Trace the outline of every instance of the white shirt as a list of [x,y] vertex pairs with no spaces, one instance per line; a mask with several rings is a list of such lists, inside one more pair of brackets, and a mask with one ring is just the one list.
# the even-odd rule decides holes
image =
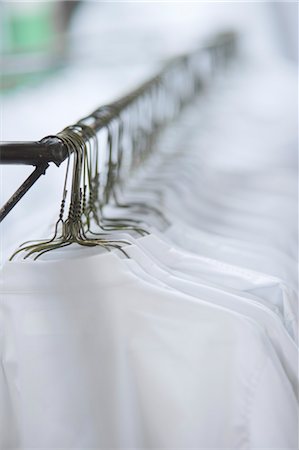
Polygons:
[[[297,324],[297,296],[293,291],[278,278],[223,262],[218,260],[202,256],[196,252],[196,241],[194,244],[193,253],[187,252],[177,247],[172,247],[166,242],[151,235],[138,240],[144,249],[148,251],[159,260],[179,273],[184,273],[187,277],[191,277],[191,282],[195,278],[198,280],[211,282],[219,286],[222,286],[236,290],[247,292],[254,295],[256,299],[260,298],[262,302],[275,311],[279,311],[282,315],[288,328],[296,334]],[[182,230],[176,233],[177,241],[182,245],[193,238]]]
[[154,287],[132,275],[115,254],[106,254],[66,261],[14,262],[6,264],[3,273],[1,309],[5,317],[5,329],[2,356],[5,377],[9,382],[9,397],[16,415],[14,434],[1,437],[5,448],[45,448],[185,448],[295,448],[297,444],[296,421],[297,407],[294,393],[272,346],[262,329],[244,317],[181,294]]

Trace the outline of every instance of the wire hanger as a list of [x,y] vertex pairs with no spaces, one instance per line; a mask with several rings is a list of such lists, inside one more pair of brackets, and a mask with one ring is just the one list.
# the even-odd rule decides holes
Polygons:
[[[97,147],[90,145],[83,133],[88,133],[91,137],[92,129],[83,124],[77,124],[62,131],[58,136],[66,144],[70,154],[67,165],[60,211],[58,220],[56,223],[53,238],[46,240],[42,240],[36,241],[30,245],[24,244],[11,256],[10,261],[19,253],[25,252],[24,259],[32,256],[35,261],[37,259],[45,253],[53,250],[65,247],[74,243],[87,246],[100,246],[108,251],[114,248],[120,250],[127,258],[128,256],[121,246],[130,244],[130,242],[105,238],[104,234],[98,234],[97,237],[90,236],[90,232],[91,215],[93,221],[100,224],[99,214],[100,210],[97,206],[97,200],[95,190],[95,176],[97,172],[95,163],[95,173],[92,175],[92,161],[96,161],[93,155],[97,153]],[[71,179],[71,190],[69,198],[69,208],[67,218],[64,219],[65,209],[68,191],[67,187],[69,180],[71,155],[73,159],[73,165]]]
[[[54,136],[50,136],[35,144],[35,148],[26,157],[26,164],[39,166],[45,162],[53,162],[59,166],[64,159],[68,158],[59,215],[52,238],[26,242],[12,255],[11,259],[24,252],[24,258],[36,259],[47,252],[74,244],[86,246],[99,246],[108,251],[117,249],[127,256],[122,247],[129,244],[132,232],[143,236],[149,233],[154,217],[165,227],[171,224],[159,207],[138,194],[124,194],[124,188],[133,171],[140,167],[151,154],[160,131],[177,116],[185,105],[192,100],[201,84],[201,70],[196,62],[199,52],[176,58],[171,62],[157,75],[128,95],[110,105],[99,108],[88,116]],[[213,45],[225,51],[234,44],[235,35],[229,35],[221,38],[207,50],[217,60],[225,59],[222,50],[215,53]],[[106,140],[104,144],[99,145],[99,132],[106,132]],[[161,193],[158,187],[154,189],[158,197]],[[40,151],[40,147],[47,149],[45,154]],[[4,145],[4,161],[7,153]]]

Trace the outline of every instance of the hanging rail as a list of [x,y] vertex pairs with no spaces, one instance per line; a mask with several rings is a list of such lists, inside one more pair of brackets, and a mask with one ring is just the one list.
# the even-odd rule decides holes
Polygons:
[[[93,118],[92,122],[87,125],[96,132],[106,126],[137,100],[146,95],[167,81],[167,76],[177,72],[183,67],[187,67],[192,63],[197,62],[207,54],[210,59],[212,73],[219,66],[225,65],[228,60],[235,54],[237,41],[235,33],[230,32],[217,35],[211,42],[198,50],[194,52],[174,58],[167,63],[160,73],[149,80],[130,93],[119,100],[109,105],[100,107],[89,116],[79,122]],[[58,167],[69,155],[69,151],[64,143],[58,136],[53,135],[34,142],[4,142],[0,143],[0,164],[5,165],[31,165],[36,168],[0,210],[0,223],[18,202],[41,176],[46,173],[49,163],[53,163]],[[180,108],[193,99],[194,94],[191,90],[190,95],[180,98]],[[196,73],[197,79],[193,80],[197,87],[201,88],[201,70]]]

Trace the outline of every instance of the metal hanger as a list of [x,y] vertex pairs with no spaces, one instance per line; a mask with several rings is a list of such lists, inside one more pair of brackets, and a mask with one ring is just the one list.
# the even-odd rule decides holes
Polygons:
[[[60,211],[58,220],[55,226],[54,234],[52,239],[36,241],[29,245],[23,245],[12,255],[11,259],[21,252],[25,252],[25,259],[32,256],[35,260],[47,252],[57,249],[65,247],[74,243],[87,246],[100,246],[109,251],[116,249],[121,251],[127,258],[128,256],[121,246],[130,244],[130,242],[105,238],[104,235],[91,238],[88,232],[89,223],[87,219],[86,208],[89,207],[92,211],[93,215],[93,220],[98,218],[98,212],[92,199],[92,195],[89,195],[88,207],[86,203],[86,195],[92,193],[93,187],[91,172],[91,163],[94,152],[91,146],[88,148],[86,136],[83,136],[83,132],[91,134],[91,129],[87,129],[85,125],[77,124],[64,130],[58,136],[66,145],[69,150],[70,155],[67,165]],[[69,199],[69,208],[67,218],[64,220],[64,215],[68,191],[67,192],[71,154],[73,159],[73,164],[71,185],[71,189]]]

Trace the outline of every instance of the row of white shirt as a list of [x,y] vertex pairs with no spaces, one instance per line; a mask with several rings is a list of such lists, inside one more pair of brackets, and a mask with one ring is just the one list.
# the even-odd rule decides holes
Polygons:
[[[51,252],[36,262],[20,259],[5,264],[2,272],[0,321],[1,345],[0,396],[0,448],[76,449],[106,448],[287,449],[298,449],[297,416],[298,399],[297,370],[297,286],[294,213],[296,209],[295,174],[287,162],[283,168],[271,160],[271,170],[263,164],[265,156],[259,157],[259,146],[250,147],[251,170],[237,168],[236,153],[229,144],[234,142],[234,132],[227,133],[228,119],[217,124],[218,152],[225,136],[227,159],[233,159],[234,168],[221,170],[213,155],[203,149],[213,135],[213,117],[217,116],[220,86],[215,94],[210,94],[185,112],[180,122],[163,135],[153,156],[137,174],[121,195],[125,201],[140,200],[159,209],[172,224],[165,228],[156,214],[142,216],[139,211],[130,210],[130,218],[142,218],[150,234],[142,237],[124,231],[113,232],[112,237],[132,242],[124,247],[129,259],[117,250],[108,253],[97,247],[90,248],[74,246]],[[237,98],[229,91],[221,97],[232,109],[230,121],[238,121],[241,129],[257,135],[261,128],[239,92]],[[111,206],[105,213],[128,216],[128,210],[121,212]],[[292,158],[292,149],[287,145],[286,161]],[[199,113],[204,103],[205,119]],[[264,117],[263,134],[268,124]]]

